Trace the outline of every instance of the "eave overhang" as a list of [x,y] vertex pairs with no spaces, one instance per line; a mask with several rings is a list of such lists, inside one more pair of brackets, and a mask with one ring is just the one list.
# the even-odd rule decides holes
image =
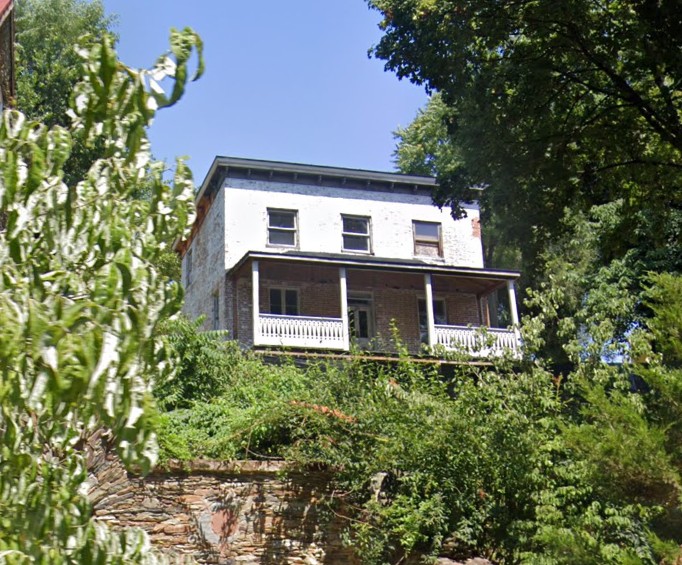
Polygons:
[[520,272],[505,270],[439,265],[418,260],[383,258],[338,254],[289,251],[282,253],[254,251],[249,251],[231,268],[226,272],[226,276],[230,277],[236,274],[248,263],[255,260],[272,262],[343,267],[351,269],[422,274],[440,275],[468,279],[477,279],[482,285],[482,289],[487,293],[506,286],[508,281],[514,281],[520,277]]

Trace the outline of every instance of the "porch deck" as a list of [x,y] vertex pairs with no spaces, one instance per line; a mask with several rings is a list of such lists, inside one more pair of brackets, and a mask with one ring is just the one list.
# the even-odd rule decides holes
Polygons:
[[[348,330],[342,318],[280,315],[258,313],[258,323],[254,337],[254,345],[259,346],[286,347],[346,351],[350,349]],[[501,356],[506,350],[518,354],[520,350],[519,336],[514,330],[498,328],[485,328],[483,334],[480,328],[451,325],[434,325],[436,345],[447,351],[456,351],[468,354],[473,357],[487,358]]]

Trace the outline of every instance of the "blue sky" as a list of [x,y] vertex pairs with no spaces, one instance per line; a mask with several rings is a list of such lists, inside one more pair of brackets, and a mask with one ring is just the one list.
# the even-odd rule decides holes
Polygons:
[[197,0],[188,3],[171,0],[103,0],[107,11],[118,15],[119,55],[126,65],[150,67],[158,55],[167,50],[169,28],[191,26],[203,37],[207,73],[197,82],[190,85],[179,105],[160,112],[150,134],[155,157],[172,161],[176,155],[187,155],[197,183],[202,181],[215,154],[379,170],[394,170],[391,154],[396,146],[391,132],[410,123],[427,98],[422,89],[383,70],[383,62],[366,56],[368,49],[380,39],[378,12],[370,11],[363,0]]

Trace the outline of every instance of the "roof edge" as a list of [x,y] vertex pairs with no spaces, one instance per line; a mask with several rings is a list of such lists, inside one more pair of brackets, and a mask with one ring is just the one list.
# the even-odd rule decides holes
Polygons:
[[432,187],[437,184],[434,177],[421,175],[410,175],[397,172],[391,172],[321,165],[316,165],[278,161],[222,156],[216,156],[214,163],[223,166],[255,169],[256,170],[270,170],[280,172],[303,173],[353,178],[367,180],[376,180],[388,182],[398,182],[402,184],[414,184]]
[[226,270],[226,275],[228,276],[240,269],[249,259],[263,259],[298,262],[303,263],[313,263],[344,266],[363,269],[388,270],[398,270],[418,272],[445,273],[455,274],[477,278],[485,278],[503,281],[513,281],[519,278],[521,273],[517,271],[468,267],[427,264],[415,264],[389,258],[368,259],[364,257],[360,258],[354,256],[342,257],[315,257],[303,254],[265,252],[259,251],[247,251],[233,266]]

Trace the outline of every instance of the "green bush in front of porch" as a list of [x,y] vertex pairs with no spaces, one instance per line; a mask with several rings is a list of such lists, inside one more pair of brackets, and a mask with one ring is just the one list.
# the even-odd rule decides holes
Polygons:
[[[186,350],[209,348],[223,360],[201,369],[213,374],[213,398],[174,397],[172,403],[160,387],[160,402],[172,409],[158,416],[160,442],[165,458],[255,459],[284,458],[305,467],[324,467],[333,471],[337,497],[355,512],[348,522],[348,538],[366,563],[396,563],[406,554],[485,555],[496,562],[593,563],[655,562],[655,554],[648,527],[655,509],[609,497],[596,484],[586,457],[568,445],[563,434],[568,418],[558,381],[532,360],[519,371],[505,358],[493,366],[458,366],[446,380],[435,364],[419,362],[402,354],[392,363],[363,360],[357,356],[298,366],[292,361],[277,365],[264,363],[260,357],[197,332],[196,326],[179,323],[175,329]],[[196,351],[187,358],[200,358]]]

